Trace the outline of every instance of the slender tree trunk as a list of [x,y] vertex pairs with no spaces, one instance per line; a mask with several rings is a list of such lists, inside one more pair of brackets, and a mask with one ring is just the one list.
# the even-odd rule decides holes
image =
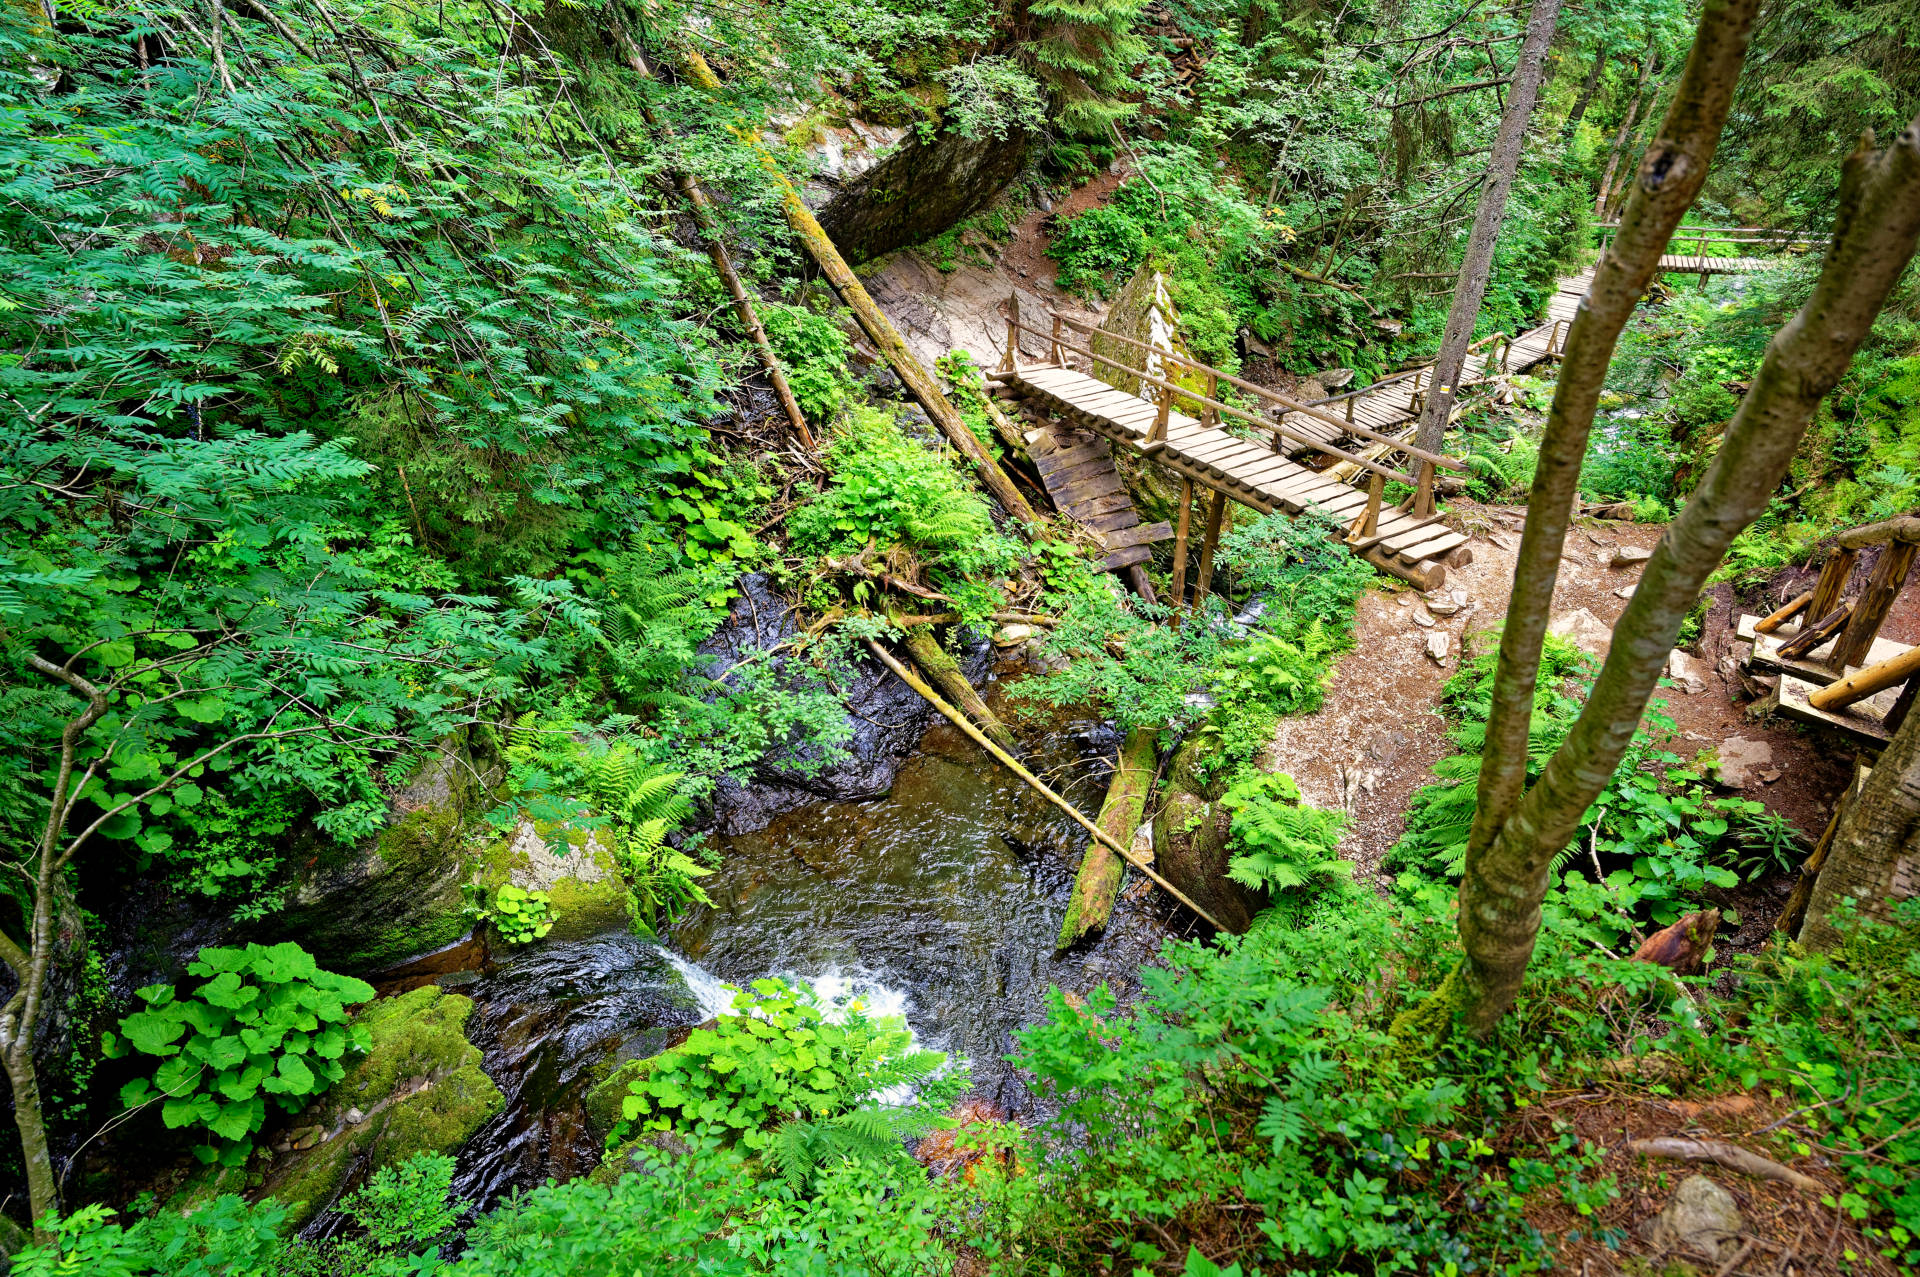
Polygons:
[[1528,25],[1512,78],[1510,96],[1499,127],[1454,292],[1448,318],[1416,436],[1417,445],[1431,452],[1441,451],[1464,364],[1490,275],[1495,245],[1524,146],[1526,132],[1544,70],[1546,53],[1557,23],[1562,0],[1533,0]]
[[1626,163],[1622,165],[1614,188],[1607,196],[1602,219],[1618,220],[1625,206],[1637,168],[1634,158],[1645,154],[1654,125],[1654,111],[1660,95],[1660,87],[1656,85],[1650,90],[1640,127],[1623,154]]
[[1641,75],[1633,96],[1616,132],[1610,149],[1609,156],[1596,196],[1594,211],[1596,218],[1604,214],[1613,185],[1614,178],[1634,123],[1646,95],[1649,82],[1653,73],[1656,54],[1650,46],[1641,60]]
[[1842,901],[1850,900],[1861,917],[1887,919],[1890,901],[1911,896],[1920,880],[1920,714],[1909,714],[1872,770],[1856,800],[1847,806],[1813,884],[1805,922],[1798,935],[1799,943],[1816,950],[1832,949],[1841,938],[1833,919]]
[[[1512,1005],[1534,947],[1551,859],[1567,844],[1631,742],[1685,616],[1733,539],[1766,510],[1820,401],[1840,379],[1913,254],[1920,235],[1920,118],[1890,148],[1875,152],[1869,135],[1844,165],[1833,240],[1811,298],[1776,335],[1698,491],[1663,536],[1615,630],[1609,654],[1582,713],[1532,789],[1516,803],[1492,804],[1508,789],[1515,765],[1524,773],[1526,720],[1521,718],[1514,754],[1514,699],[1524,687],[1529,707],[1540,651],[1520,647],[1545,623],[1545,600],[1524,591],[1518,574],[1503,641],[1480,796],[1461,889],[1459,923],[1465,957],[1446,1000],[1470,1032],[1483,1033]],[[1724,117],[1758,0],[1727,0],[1708,6],[1684,81],[1663,130],[1642,166],[1622,230],[1622,260],[1645,259],[1644,230],[1670,187],[1698,186]],[[1530,504],[1519,573],[1533,560],[1556,567],[1565,518],[1548,548],[1542,536],[1556,483],[1576,481],[1586,435],[1559,411],[1569,374],[1563,371]],[[1674,146],[1689,135],[1708,141],[1704,155]],[[1565,446],[1574,433],[1580,437],[1577,451]],[[1591,407],[1577,420],[1591,423]]]
[[[752,135],[742,129],[741,136],[750,145],[779,190],[789,225],[843,302],[919,404],[958,451],[971,461],[988,491],[1019,523],[1039,527],[1041,520],[998,463],[975,436],[958,410],[947,398],[940,385],[911,352],[897,330],[872,299],[775,160]],[[699,52],[686,48],[682,63],[693,82],[709,92],[720,92],[721,85]]]
[[1604,48],[1598,48],[1595,53],[1593,64],[1573,105],[1563,129],[1563,136],[1571,137],[1577,129],[1596,91],[1600,79],[1610,55]]
[[[672,177],[690,206],[696,224],[707,241],[710,259],[734,303],[739,319],[755,345],[758,358],[796,435],[808,453],[816,450],[814,439],[750,297],[734,267],[712,215],[709,198],[689,172],[677,169]],[[630,69],[644,78],[653,79],[652,71],[624,26],[616,20],[612,28]],[[659,121],[650,106],[642,105],[642,117],[656,135],[672,140],[673,130]]]

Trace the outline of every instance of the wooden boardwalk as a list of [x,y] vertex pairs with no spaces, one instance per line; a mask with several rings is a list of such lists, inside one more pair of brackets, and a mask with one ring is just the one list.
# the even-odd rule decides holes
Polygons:
[[[1279,509],[1295,515],[1314,508],[1344,523],[1354,519],[1366,508],[1369,495],[1316,473],[1261,444],[1249,442],[1177,411],[1169,411],[1166,444],[1152,453],[1156,460],[1198,483],[1264,513]],[[1140,451],[1158,413],[1154,404],[1114,389],[1087,374],[1055,366],[1015,368],[1007,382],[1045,412]],[[1375,535],[1350,544],[1356,553],[1375,552],[1367,557],[1390,558],[1409,569],[1444,557],[1465,544],[1467,537],[1440,524],[1437,516],[1420,519],[1396,511],[1383,511]]]
[[[1422,406],[1428,368],[1415,369],[1338,396],[1305,405],[1242,381],[1236,384],[1286,406],[1263,420],[1274,424],[1271,440],[1249,441],[1214,424],[1228,407],[1213,404],[1206,422],[1119,389],[1070,366],[1071,353],[1092,354],[1062,337],[1061,319],[1055,316],[1049,363],[1020,367],[1016,329],[1046,335],[1020,323],[1016,310],[1009,314],[1008,365],[993,376],[1045,416],[1149,455],[1194,483],[1260,511],[1320,512],[1350,527],[1344,544],[1376,565],[1431,589],[1445,581],[1444,560],[1459,562],[1469,537],[1442,525],[1439,515],[1379,508],[1377,526],[1361,535],[1371,495],[1292,459],[1313,450],[1349,459],[1339,469],[1361,474],[1372,470],[1376,489],[1383,474],[1406,477],[1379,464],[1377,459],[1406,447]],[[1057,440],[1044,429],[1026,437],[1054,504],[1091,529],[1107,549],[1106,567],[1131,567],[1147,560],[1151,542],[1167,539],[1166,523],[1141,527],[1104,443]],[[1509,340],[1503,334],[1480,341],[1469,351],[1461,380],[1461,391],[1497,376],[1522,372],[1558,355],[1594,275],[1590,268],[1560,282],[1541,324]],[[1753,271],[1769,266],[1768,259],[1670,255],[1662,258],[1661,271],[1707,274]],[[1349,434],[1376,440],[1357,458],[1335,447]],[[1186,360],[1186,366],[1205,373],[1209,387],[1225,375]],[[1148,438],[1164,414],[1164,443]],[[1185,526],[1176,545],[1184,567]],[[1245,427],[1262,428],[1242,412]]]

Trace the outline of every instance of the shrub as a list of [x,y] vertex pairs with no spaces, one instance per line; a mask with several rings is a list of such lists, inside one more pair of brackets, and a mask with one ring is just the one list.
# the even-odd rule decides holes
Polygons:
[[852,386],[847,373],[850,343],[838,326],[829,318],[795,306],[767,303],[759,310],[769,340],[784,367],[790,388],[805,415],[818,426],[835,417],[847,400]]
[[374,988],[359,980],[319,970],[312,956],[291,941],[274,945],[202,949],[187,972],[205,979],[189,998],[179,998],[171,986],[156,983],[137,992],[148,1007],[122,1020],[119,1035],[107,1033],[103,1045],[110,1059],[126,1055],[130,1050],[164,1058],[153,1079],[138,1078],[124,1086],[120,1098],[129,1109],[160,1100],[167,1128],[201,1127],[220,1142],[195,1147],[201,1161],[240,1165],[251,1148],[250,1137],[265,1124],[268,1096],[287,1112],[296,1112],[344,1074],[344,1056],[370,1046],[365,1029],[353,1024],[347,1005],[372,999]]
[[1061,221],[1046,252],[1059,263],[1058,282],[1061,289],[1087,297],[1108,295],[1146,258],[1147,240],[1140,224],[1124,211],[1110,205],[1092,208]]

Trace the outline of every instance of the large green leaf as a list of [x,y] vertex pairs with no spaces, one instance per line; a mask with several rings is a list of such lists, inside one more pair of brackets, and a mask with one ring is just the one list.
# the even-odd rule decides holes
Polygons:
[[186,1030],[181,1016],[173,1013],[173,1007],[163,1011],[150,1010],[134,1013],[121,1022],[121,1033],[136,1049],[145,1054],[163,1056],[173,1054],[178,1048],[176,1044]]

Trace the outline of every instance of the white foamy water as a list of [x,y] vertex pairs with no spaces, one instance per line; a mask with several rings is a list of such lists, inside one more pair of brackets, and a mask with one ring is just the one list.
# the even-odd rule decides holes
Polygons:
[[[810,989],[827,1019],[840,1023],[856,1002],[869,1019],[897,1017],[906,1025],[910,1050],[934,1049],[921,1041],[908,1015],[913,1003],[909,994],[861,973],[848,974],[836,966],[813,976],[789,971],[775,973],[790,985]],[[739,990],[671,949],[662,950],[669,963],[679,972],[696,999],[703,1019],[735,1014],[733,999]],[[881,1104],[902,1105],[912,1101],[916,1088],[902,1085],[874,1096]],[[940,1068],[943,1073],[961,1064],[961,1057],[949,1051],[947,1062]]]

